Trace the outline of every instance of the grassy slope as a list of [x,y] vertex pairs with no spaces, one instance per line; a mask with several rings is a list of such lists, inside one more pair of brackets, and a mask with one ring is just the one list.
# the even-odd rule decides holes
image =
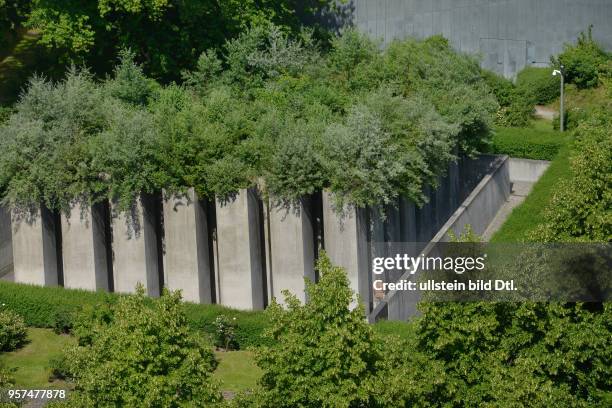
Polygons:
[[565,144],[551,163],[549,168],[538,182],[534,186],[530,194],[526,199],[519,207],[515,208],[500,230],[492,237],[491,242],[519,242],[525,239],[530,231],[534,229],[541,221],[543,212],[551,197],[558,180],[569,177],[570,173],[569,162],[569,146]]
[[61,354],[66,347],[75,341],[70,337],[63,335],[56,335],[51,329],[46,329],[30,328],[28,334],[29,343],[22,348],[16,351],[0,355],[0,360],[7,368],[16,370],[12,373],[15,380],[16,387],[28,389],[47,389],[51,388],[60,389],[66,389],[66,383],[59,381],[51,383],[48,380],[50,372],[49,365],[50,359]]
[[218,360],[219,364],[214,374],[214,378],[220,382],[222,391],[228,391],[239,392],[254,388],[261,375],[261,371],[255,364],[253,353],[250,351],[234,351],[232,352],[219,352],[215,353]]

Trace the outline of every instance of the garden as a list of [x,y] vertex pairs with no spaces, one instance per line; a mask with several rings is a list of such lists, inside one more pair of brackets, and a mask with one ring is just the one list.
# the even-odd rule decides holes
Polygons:
[[[425,186],[433,187],[450,162],[484,152],[551,161],[550,167],[493,238],[492,242],[610,242],[612,237],[612,58],[594,42],[589,29],[551,61],[551,67],[565,66],[567,85],[566,133],[558,132],[558,117],[552,121],[534,117],[535,105],[558,111],[559,85],[550,68],[525,68],[513,82],[480,68],[477,59],[454,51],[442,36],[394,41],[385,47],[354,29],[335,35],[317,25],[303,28],[283,2],[266,1],[262,12],[255,2],[220,2],[215,14],[205,6],[172,11],[167,2],[106,1],[98,8],[62,9],[52,2],[36,2],[32,11],[18,2],[1,8],[0,19],[19,26],[42,28],[37,41],[54,60],[53,69],[29,79],[16,99],[2,108],[0,119],[0,197],[2,205],[28,213],[42,206],[67,213],[76,201],[90,205],[111,200],[120,212],[129,212],[138,196],[147,193],[181,193],[193,187],[201,198],[229,200],[242,188],[256,187],[276,205],[289,206],[318,191],[330,190],[337,210],[392,203],[401,196],[423,206]],[[57,407],[413,407],[479,406],[512,407],[598,407],[612,405],[612,308],[609,303],[495,302],[448,303],[420,302],[419,315],[410,321],[367,323],[364,310],[351,290],[346,274],[322,253],[317,262],[319,282],[307,282],[307,304],[288,293],[283,308],[274,301],[264,312],[243,312],[219,306],[182,302],[180,293],[167,291],[158,299],[148,298],[142,289],[131,295],[32,286],[0,281],[0,407],[19,407],[23,402],[7,398],[9,389],[65,389],[69,398],[48,404]],[[328,2],[305,2],[307,14]],[[211,30],[201,32],[202,21],[210,22]]]

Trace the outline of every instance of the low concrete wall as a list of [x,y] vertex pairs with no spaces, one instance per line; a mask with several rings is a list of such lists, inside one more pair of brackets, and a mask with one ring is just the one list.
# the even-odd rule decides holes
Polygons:
[[324,248],[333,263],[346,269],[351,289],[359,294],[366,308],[368,314],[372,307],[371,277],[369,271],[368,219],[366,209],[349,209],[345,215],[339,214],[334,210],[332,198],[329,192],[323,192]]
[[172,290],[181,289],[184,300],[199,303],[212,303],[213,298],[211,281],[213,274],[209,254],[208,224],[206,211],[207,203],[200,201],[194,190],[190,189],[185,195],[166,198],[163,204],[164,226],[164,269],[167,287]]
[[[466,224],[470,225],[475,233],[479,235],[483,233],[498,211],[508,198],[510,194],[509,159],[507,156],[499,156],[491,163],[489,172],[481,180],[470,194],[425,247],[421,253],[426,256],[436,249],[436,245],[440,242],[449,242],[448,234],[450,230],[459,235],[463,230]],[[419,299],[417,292],[403,291],[390,291],[376,306],[369,316],[370,321],[376,321],[385,311],[388,320],[405,320],[416,314],[416,305]],[[410,274],[406,273],[396,280],[410,279]]]
[[240,190],[235,199],[225,203],[216,202],[217,233],[216,251],[217,255],[217,269],[219,288],[219,296],[218,303],[243,310],[263,309],[265,305],[266,294],[264,288],[264,267],[261,221],[261,202],[255,189]]
[[509,158],[509,177],[512,182],[529,182],[533,183],[537,181],[548,168],[550,165],[549,161],[514,158]]
[[4,207],[0,206],[0,277],[2,277],[13,272],[13,249],[12,244],[11,221],[10,211],[6,210]]
[[303,302],[307,300],[305,294],[305,278],[315,282],[315,272],[314,267],[315,257],[313,219],[313,211],[311,199],[304,198],[300,202],[298,207],[289,209],[281,208],[269,208],[269,217],[270,263],[270,277],[268,290],[279,303],[284,304],[283,290],[288,290],[295,295]]
[[476,235],[482,235],[489,224],[493,219],[501,207],[509,197],[511,189],[509,173],[509,158],[506,156],[499,156],[493,164],[490,174],[485,175],[480,182],[459,208],[444,225],[431,241],[436,242],[445,242],[449,241],[448,232],[452,230],[456,234],[463,232],[465,225],[469,224]]
[[113,253],[113,264],[114,292],[133,293],[138,283],[144,286],[147,294],[151,296],[160,296],[161,266],[159,261],[158,232],[159,214],[160,210],[156,198],[143,195],[134,205],[130,213],[113,214],[112,221],[113,239],[112,243]]
[[69,215],[63,214],[61,220],[63,260],[64,287],[92,290],[110,290],[108,254],[106,231],[109,220],[108,205],[98,204],[89,208],[84,208],[78,203],[72,207]]
[[57,228],[59,228],[56,215],[43,207],[34,214],[22,216],[12,212],[12,239],[14,270],[14,276],[15,282],[48,286],[55,286],[59,284],[61,271],[58,256]]

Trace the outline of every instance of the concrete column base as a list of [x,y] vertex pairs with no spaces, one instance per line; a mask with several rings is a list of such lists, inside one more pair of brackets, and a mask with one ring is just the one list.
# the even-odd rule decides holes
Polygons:
[[323,192],[323,216],[325,249],[333,264],[345,268],[352,290],[359,294],[368,314],[372,309],[372,297],[370,269],[369,264],[369,248],[367,240],[368,230],[367,214],[365,209],[350,209],[344,218],[333,209],[332,198],[329,192]]
[[213,298],[211,280],[212,275],[209,251],[208,226],[206,210],[207,206],[205,202],[200,201],[194,190],[190,189],[185,195],[166,198],[163,203],[165,246],[164,269],[167,287],[172,290],[181,290],[184,300],[197,303],[212,303]]
[[22,216],[12,212],[12,239],[14,270],[14,276],[15,282],[47,286],[55,286],[60,284],[61,263],[57,254],[60,254],[57,230],[59,228],[58,217],[46,208],[42,208],[34,214]]
[[130,214],[122,213],[113,215],[112,220],[113,240],[112,244],[113,252],[113,267],[114,291],[122,293],[134,293],[138,283],[143,285],[147,294],[155,297],[160,295],[162,270],[160,259],[159,237],[160,215],[159,200],[154,196],[143,195],[133,206]]
[[262,242],[261,216],[262,208],[258,194],[254,189],[240,190],[235,199],[226,203],[216,202],[217,234],[217,268],[219,287],[219,304],[244,310],[256,310],[264,308],[266,296],[264,285],[264,264]]
[[10,211],[1,206],[0,207],[0,278],[7,276],[12,276],[13,270],[13,251],[11,227],[11,218]]
[[108,260],[109,250],[107,246],[109,242],[106,236],[107,230],[107,224],[110,220],[108,204],[100,203],[88,208],[84,208],[78,203],[73,206],[69,215],[61,214],[63,261],[64,287],[91,290],[103,290],[108,291],[110,287],[109,264]]
[[315,272],[314,268],[315,256],[315,241],[313,229],[314,221],[313,209],[311,199],[303,198],[300,202],[298,207],[290,209],[278,208],[269,209],[270,251],[270,268],[271,276],[269,290],[278,303],[284,304],[283,290],[288,290],[304,303],[307,299],[305,292],[305,279],[315,282]]

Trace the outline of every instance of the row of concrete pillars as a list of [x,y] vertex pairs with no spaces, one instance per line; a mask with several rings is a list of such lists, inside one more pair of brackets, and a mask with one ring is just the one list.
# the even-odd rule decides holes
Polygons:
[[450,165],[447,177],[441,177],[438,190],[426,190],[430,202],[420,209],[405,199],[387,208],[352,209],[339,215],[334,209],[331,195],[325,192],[301,199],[297,206],[285,209],[271,206],[253,189],[240,191],[231,201],[210,203],[199,199],[193,190],[181,196],[143,195],[128,212],[117,213],[112,205],[101,203],[89,208],[76,204],[68,215],[54,213],[43,208],[34,216],[25,219],[0,208],[0,269],[11,263],[15,282],[130,293],[140,282],[150,296],[159,296],[162,287],[182,290],[184,300],[201,303],[215,303],[246,310],[265,308],[273,296],[282,303],[282,290],[288,290],[306,302],[304,279],[316,280],[314,265],[320,248],[324,248],[334,263],[345,268],[352,288],[360,295],[369,312],[377,298],[371,289],[370,262],[375,244],[382,242],[428,242],[457,208],[479,178],[477,161],[469,160]]

